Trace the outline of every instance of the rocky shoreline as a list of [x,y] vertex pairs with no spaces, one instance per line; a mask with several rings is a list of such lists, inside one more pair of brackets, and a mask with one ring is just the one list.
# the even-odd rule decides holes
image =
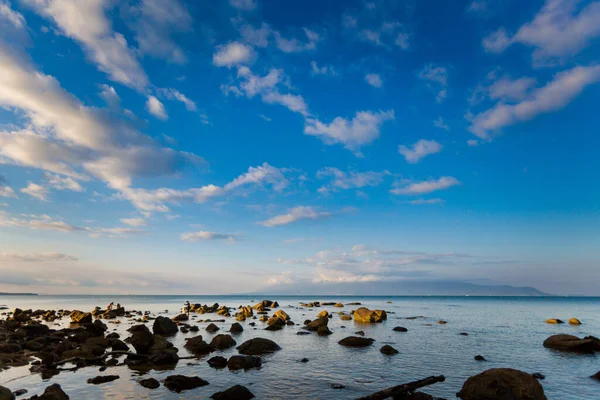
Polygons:
[[[130,310],[120,306],[110,309],[96,307],[91,311],[73,310],[3,310],[0,314],[0,372],[8,368],[28,366],[32,374],[40,374],[43,379],[48,380],[64,371],[73,371],[83,368],[95,368],[107,373],[87,380],[89,385],[109,385],[121,376],[108,373],[112,367],[123,366],[141,373],[153,370],[174,370],[182,359],[204,359],[210,368],[227,369],[231,371],[260,369],[265,355],[286,350],[272,340],[260,336],[238,343],[240,334],[246,329],[276,331],[296,324],[276,301],[264,300],[254,304],[237,306],[191,304],[188,313],[178,313],[174,315],[156,315],[148,311]],[[487,370],[466,380],[456,396],[464,400],[499,399],[530,400],[547,399],[540,381],[545,377],[539,372],[533,374],[508,368],[496,368]],[[315,318],[304,320],[298,335],[328,336],[332,334],[328,323],[334,318],[366,325],[385,322],[388,313],[382,309],[368,309],[357,303],[327,303],[311,302],[292,307],[314,313]],[[600,340],[591,336],[583,338],[562,334],[552,336],[544,341],[543,346],[554,351],[577,353],[600,353]],[[162,385],[173,392],[180,393],[211,384],[199,376],[168,375],[162,382],[152,378],[138,380],[139,386],[153,391]],[[376,346],[376,341],[365,336],[364,331],[357,331],[337,342],[350,353],[357,348],[379,347],[379,352],[389,358],[400,352],[391,345]],[[227,390],[213,393],[211,399],[250,399],[255,397],[251,390],[241,385],[233,385]],[[387,398],[426,400],[435,398],[422,392],[408,389],[402,393],[390,389],[389,397],[368,396],[364,399]],[[47,386],[43,394],[34,396],[29,399],[60,400],[70,398],[57,383]],[[26,389],[0,387],[0,400],[20,398],[27,393]],[[187,334],[193,335],[185,338],[184,347],[191,356],[182,356],[169,338]],[[128,336],[123,338],[116,332],[109,332],[109,325],[131,324],[126,330]],[[226,323],[229,319],[231,323],[227,333],[216,333],[221,330],[214,322]],[[235,347],[239,354],[225,358],[218,353]],[[407,327],[397,326],[391,330],[399,335],[408,333]],[[202,330],[214,335],[209,342],[198,332]],[[332,306],[336,312],[323,309],[317,313],[315,309]],[[475,360],[485,363],[485,357],[476,354]],[[214,318],[200,318],[206,314],[213,314]],[[559,319],[550,319],[547,323],[558,323]],[[68,326],[63,328],[60,322],[68,322]],[[582,324],[573,318],[568,322]],[[440,320],[437,324],[444,325],[447,321]],[[441,378],[430,383],[444,382]],[[459,335],[468,336],[466,331]],[[598,379],[600,372],[594,375]]]

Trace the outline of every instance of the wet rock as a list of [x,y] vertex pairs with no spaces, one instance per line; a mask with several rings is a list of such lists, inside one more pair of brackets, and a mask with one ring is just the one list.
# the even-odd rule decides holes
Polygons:
[[468,336],[470,335],[466,332],[462,332],[458,335],[464,336]]
[[194,333],[199,331],[199,327],[194,325],[195,326],[190,327],[189,330],[190,332],[194,332]]
[[441,325],[443,325],[447,324],[447,321],[443,320],[439,320],[437,323]]
[[337,303],[333,306],[339,308],[341,308],[345,306],[341,303]]
[[177,324],[170,319],[166,317],[162,316],[158,316],[154,321],[152,330],[154,334],[163,335],[167,336],[177,334],[178,330]]
[[122,341],[118,339],[111,339],[109,342],[111,347],[113,351],[130,351],[129,346]]
[[263,338],[255,338],[247,341],[237,347],[239,353],[247,355],[260,355],[272,353],[282,349],[281,347],[271,340]]
[[84,312],[77,310],[73,311],[69,314],[72,323],[77,323],[82,324],[91,323],[93,322],[93,318],[92,314],[88,312]]
[[189,377],[181,375],[171,375],[166,378],[164,382],[164,386],[170,390],[179,393],[184,390],[188,390],[208,385],[209,383],[199,377]]
[[346,303],[346,305],[361,305],[361,303],[359,302],[348,302],[350,303]]
[[311,333],[312,332],[304,331],[299,331],[295,334],[300,335],[310,335]]
[[207,354],[215,350],[210,344],[209,344],[204,341],[201,335],[199,335],[188,339],[185,344],[184,347],[190,351],[197,354]]
[[120,378],[120,376],[116,375],[107,375],[103,376],[97,376],[93,378],[88,379],[87,382],[89,384],[94,384],[96,385],[105,383],[110,382],[116,380]]
[[302,363],[308,363],[309,361],[309,359],[308,358],[304,358],[300,360]]
[[374,341],[373,339],[356,336],[349,336],[339,341],[338,343],[343,346],[348,347],[364,347],[371,346]]
[[537,372],[535,373],[530,374],[536,379],[540,380],[544,380],[545,379],[545,375],[544,375],[540,373]]
[[150,355],[149,361],[155,366],[174,365],[179,361],[179,357],[175,349],[168,349],[166,350],[162,350],[154,352]]
[[187,314],[180,314],[171,318],[173,319],[171,320],[179,322],[186,321],[189,319],[189,318]]
[[600,371],[597,372],[597,373],[591,376],[591,378],[596,380],[599,381],[600,381]]
[[581,325],[581,321],[576,318],[570,318],[568,321],[569,324],[572,325]]
[[139,384],[143,387],[150,389],[158,389],[156,388],[160,387],[160,382],[154,378],[147,378],[149,379],[144,379],[139,381]]
[[403,327],[398,326],[393,328],[393,331],[398,332],[408,332],[408,329],[404,327]]
[[551,319],[547,319],[545,322],[549,324],[562,324],[565,322],[559,319],[553,318]]
[[324,326],[325,327],[329,326],[328,325],[329,319],[327,318],[318,318],[306,324],[305,329],[309,331],[318,331],[320,327]]
[[385,355],[394,355],[399,353],[399,351],[389,345],[385,345],[381,347],[380,352]]
[[290,320],[290,316],[284,311],[282,310],[278,310],[272,315],[275,317],[279,318],[284,321],[288,321]]
[[319,336],[327,336],[332,334],[327,325],[321,325],[317,330],[318,337]]
[[255,397],[253,393],[245,387],[240,385],[236,385],[222,392],[218,392],[213,394],[210,398],[217,400],[249,400]]
[[232,335],[224,334],[219,334],[214,337],[209,345],[216,349],[221,350],[227,349],[236,345],[237,344],[235,340],[230,336]]
[[267,324],[270,328],[272,326],[276,327],[281,328],[286,324],[285,320],[275,316],[273,316],[267,320]]
[[361,307],[355,310],[353,315],[355,322],[362,323],[376,323],[381,322],[387,319],[387,313],[383,310],[370,310],[364,307]]
[[333,389],[338,389],[336,390],[343,389],[345,388],[345,385],[332,383],[331,385],[330,383],[330,387]]
[[354,333],[357,335],[362,336],[366,335],[365,334],[365,332],[361,330]]
[[210,358],[207,362],[211,368],[220,369],[227,367],[227,359],[221,356],[217,356]]
[[329,314],[327,310],[324,310],[319,313],[318,312],[317,319],[325,318],[329,318]]
[[[17,397],[21,396],[27,393],[28,391],[25,389],[19,389],[13,392],[13,394]],[[0,399],[2,398],[0,395]]]
[[114,332],[111,333],[107,335],[106,336],[107,339],[120,339],[120,335],[118,333]]
[[130,344],[134,347],[137,353],[144,354],[148,353],[154,342],[154,335],[150,331],[147,326],[143,325],[135,325],[127,330],[133,334],[124,341]]
[[35,395],[28,400],[69,400],[70,398],[62,389],[59,384],[53,384],[45,389],[42,395]]
[[581,339],[575,336],[566,334],[559,334],[548,337],[543,343],[544,347],[567,352],[586,353],[591,353],[595,351],[600,351],[600,339],[590,336]]
[[207,332],[212,333],[216,332],[217,331],[221,329],[213,323],[210,323],[205,329]]
[[479,361],[488,361],[485,359],[486,358],[480,355],[476,355],[474,358],[474,360]]
[[234,333],[239,333],[243,332],[244,329],[243,329],[242,325],[236,322],[235,324],[234,322],[230,328],[229,332]]
[[352,320],[352,316],[348,315],[342,315],[341,314],[340,319],[344,321],[348,321]]
[[14,400],[15,398],[15,396],[11,390],[3,386],[0,386],[0,400]]
[[229,358],[227,363],[227,367],[231,370],[238,370],[242,369],[246,370],[254,368],[260,368],[262,364],[260,357],[249,355],[235,355]]
[[464,400],[491,400],[496,399],[501,400],[505,399],[516,400],[547,400],[541,385],[532,375],[521,371],[507,368],[500,368],[496,369],[491,369],[469,378],[463,385],[461,390],[456,396]]

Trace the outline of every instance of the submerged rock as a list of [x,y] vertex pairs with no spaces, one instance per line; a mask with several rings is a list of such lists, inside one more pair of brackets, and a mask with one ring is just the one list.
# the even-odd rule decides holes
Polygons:
[[575,336],[566,334],[559,334],[548,337],[543,343],[544,347],[567,352],[587,353],[591,353],[595,351],[600,351],[600,339],[590,336],[581,339]]
[[600,381],[600,371],[597,372],[597,373],[591,376],[591,378],[596,380],[599,381]]
[[381,322],[387,319],[387,313],[383,310],[371,310],[364,307],[361,307],[355,310],[353,315],[356,322],[363,323],[376,323]]
[[491,369],[469,378],[463,385],[461,391],[457,393],[457,397],[467,400],[547,400],[541,384],[530,374],[517,370],[506,368],[499,368],[497,369]]
[[364,347],[371,346],[375,339],[361,337],[357,336],[351,336],[343,339],[338,342],[341,345],[347,347]]
[[281,347],[271,340],[263,338],[256,338],[248,340],[241,345],[237,347],[239,353],[247,355],[261,355],[275,352],[282,349]]
[[254,368],[260,368],[262,364],[260,357],[249,355],[235,355],[229,358],[227,363],[227,367],[231,370],[238,370],[242,369],[246,370]]
[[545,375],[544,375],[540,373],[536,372],[531,374],[532,376],[533,377],[539,380],[543,380],[545,379]]
[[572,325],[581,325],[581,321],[579,319],[575,318],[570,318],[568,321],[569,324]]
[[219,334],[214,337],[209,345],[216,349],[221,350],[227,349],[236,345],[237,344],[235,340],[230,336],[232,335],[224,334]]
[[170,390],[179,393],[184,390],[188,390],[208,385],[209,383],[199,377],[190,377],[182,375],[171,375],[166,378],[164,382],[164,386]]
[[227,359],[221,356],[216,356],[211,358],[206,362],[208,363],[210,367],[214,368],[219,369],[225,368],[227,365]]
[[144,387],[150,389],[158,389],[156,388],[160,387],[160,382],[154,378],[147,378],[149,379],[144,379],[139,381],[139,384]]
[[408,329],[404,327],[403,327],[398,326],[393,328],[393,331],[398,332],[408,332]]
[[479,361],[488,361],[485,359],[486,358],[480,355],[476,355],[474,358],[474,360]]
[[89,384],[94,384],[96,385],[105,383],[110,382],[116,380],[120,378],[120,376],[116,375],[107,375],[103,376],[97,376],[93,378],[88,379],[87,382]]
[[69,400],[70,398],[62,389],[59,384],[53,384],[45,389],[42,395],[35,395],[29,399],[31,400]]
[[561,320],[553,318],[554,319],[547,319],[545,322],[549,324],[562,324],[565,322]]
[[255,397],[253,393],[245,387],[240,385],[236,385],[222,392],[218,392],[213,394],[210,398],[217,400],[249,400]]
[[206,354],[214,351],[214,348],[209,344],[204,341],[201,335],[199,335],[188,339],[185,344],[184,347],[190,351],[197,354]]
[[399,351],[389,345],[384,345],[380,350],[381,353],[387,355],[394,355],[399,353]]

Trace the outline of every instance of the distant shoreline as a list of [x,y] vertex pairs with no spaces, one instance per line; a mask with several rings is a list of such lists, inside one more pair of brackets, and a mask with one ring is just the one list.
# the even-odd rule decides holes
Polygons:
[[36,293],[14,293],[0,292],[0,295],[4,295],[25,296],[37,296],[40,294]]

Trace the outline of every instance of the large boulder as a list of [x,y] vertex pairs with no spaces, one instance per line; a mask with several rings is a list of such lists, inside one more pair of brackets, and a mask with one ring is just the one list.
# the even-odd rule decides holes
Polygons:
[[208,385],[209,383],[199,377],[189,377],[181,375],[171,375],[166,378],[164,382],[164,386],[170,390],[179,393],[184,390],[188,390]]
[[149,361],[155,366],[175,365],[179,362],[179,357],[175,348],[170,348],[172,349],[161,350],[154,352],[150,355]]
[[227,363],[227,367],[231,370],[238,370],[242,369],[246,370],[254,368],[260,368],[262,364],[260,357],[249,355],[235,355],[229,358]]
[[239,353],[247,355],[260,355],[272,353],[282,349],[281,347],[271,340],[263,338],[255,338],[247,341],[237,347]]
[[364,307],[361,307],[354,311],[354,318],[355,322],[362,323],[376,323],[381,322],[387,319],[387,313],[383,310],[371,310]]
[[469,378],[463,385],[461,390],[456,396],[464,400],[547,400],[542,385],[530,374],[517,370],[506,368],[500,368],[496,369],[490,369],[479,374]]
[[221,350],[227,349],[236,345],[237,344],[235,340],[233,339],[231,335],[225,334],[219,334],[214,337],[209,345],[216,349]]
[[158,316],[154,321],[152,330],[154,334],[163,335],[172,335],[177,334],[178,330],[177,324],[170,319],[166,317],[162,316]]
[[71,323],[76,323],[81,323],[79,324],[92,323],[93,322],[93,318],[92,314],[88,312],[84,312],[77,310],[70,312]]
[[240,385],[236,385],[222,392],[218,392],[213,394],[210,398],[217,400],[249,400],[255,397],[253,393],[245,387]]
[[328,325],[329,319],[327,318],[317,318],[317,319],[310,322],[306,324],[305,329],[311,331],[318,331],[320,327],[324,326],[327,327]]
[[339,341],[338,343],[343,346],[348,347],[364,347],[371,346],[374,340],[375,339],[361,337],[359,336],[349,336]]
[[204,341],[201,335],[200,335],[187,339],[184,347],[190,351],[197,354],[207,354],[215,350],[210,344],[209,344]]
[[290,317],[285,311],[281,310],[277,310],[273,315],[273,316],[281,319],[284,321],[289,321],[290,319]]
[[149,352],[154,343],[154,335],[150,331],[147,326],[143,325],[135,325],[127,330],[133,334],[129,338],[125,339],[125,342],[129,343],[135,348],[136,352],[141,354],[145,354]]
[[581,339],[575,336],[566,334],[558,334],[548,337],[543,343],[544,347],[566,352],[587,353],[592,353],[595,351],[600,351],[600,339],[590,336]]
[[226,367],[227,365],[228,360],[225,358],[221,356],[216,356],[211,358],[206,362],[208,363],[210,367],[217,369],[221,369]]
[[15,400],[15,396],[10,389],[7,388],[3,386],[0,386],[0,400]]
[[239,333],[243,332],[244,329],[243,329],[242,325],[236,322],[237,323],[233,323],[229,331],[229,332],[234,333]]
[[62,389],[59,384],[53,384],[46,388],[44,392],[40,395],[35,395],[29,399],[31,400],[69,400],[70,398]]

